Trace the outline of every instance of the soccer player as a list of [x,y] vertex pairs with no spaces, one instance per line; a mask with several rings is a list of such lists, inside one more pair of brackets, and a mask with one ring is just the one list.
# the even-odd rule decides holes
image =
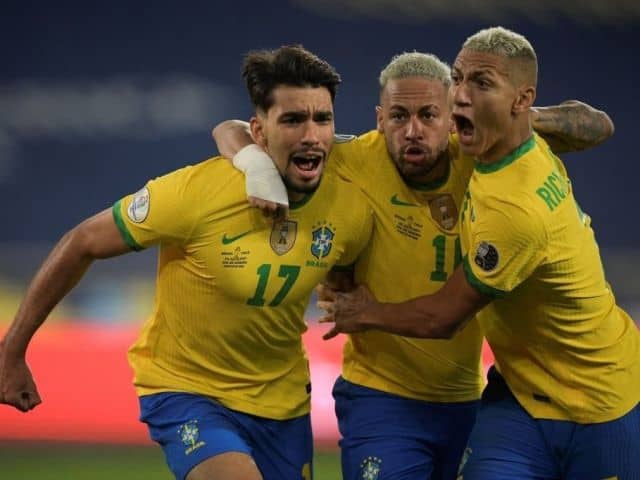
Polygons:
[[[458,214],[474,164],[472,158],[461,153],[456,136],[449,136],[452,118],[447,96],[451,80],[449,67],[433,55],[413,52],[396,56],[380,74],[380,104],[377,108],[377,129],[352,140],[343,139],[334,146],[327,168],[352,181],[365,192],[375,212],[376,224],[371,242],[355,266],[355,281],[367,285],[379,301],[396,302],[438,291],[459,262]],[[479,327],[474,323],[461,335],[449,341],[406,338],[377,331],[357,333],[350,336],[345,347],[342,373],[333,390],[340,431],[343,478],[350,480],[360,479],[377,472],[377,479],[454,479],[474,420],[483,383],[480,359],[482,337]],[[546,130],[560,150],[583,147],[605,138],[612,130],[607,116],[583,104],[574,102],[537,111],[532,114],[534,124]],[[242,122],[226,122],[213,131],[221,153],[231,157],[250,140]],[[243,163],[256,167],[255,148],[239,154]],[[332,276],[333,283],[348,287],[354,279]],[[581,126],[565,122],[569,112],[578,114]],[[575,138],[578,131],[590,137]]]
[[29,341],[50,311],[81,277],[93,260],[160,245],[155,308],[129,353],[144,422],[148,424],[152,438],[163,447],[170,468],[178,479],[198,480],[216,478],[244,480],[311,479],[312,437],[309,413],[311,384],[301,335],[307,329],[302,316],[313,288],[333,266],[352,264],[370,237],[373,216],[367,202],[358,189],[329,174],[321,178],[334,136],[333,101],[340,79],[333,67],[302,48],[295,46],[247,54],[243,73],[257,115],[251,119],[251,131],[261,147],[269,152],[286,181],[291,218],[274,223],[249,206],[245,198],[244,177],[228,163],[211,159],[148,182],[145,187],[77,226],[63,237],[38,272],[0,348],[0,401],[27,412],[41,401],[24,357]]
[[362,286],[350,294],[333,294],[334,300],[320,303],[328,312],[324,320],[336,322],[327,339],[338,332],[356,332],[373,328],[400,335],[429,338],[454,338],[475,327],[475,314],[496,358],[465,454],[459,478],[466,480],[524,479],[608,479],[629,480],[640,478],[640,334],[629,316],[618,305],[606,280],[589,217],[579,208],[563,164],[531,127],[529,112],[536,95],[537,61],[533,48],[523,36],[500,27],[480,31],[465,42],[452,68],[453,113],[462,153],[477,158],[460,216],[463,261],[438,292],[401,303],[380,303]]

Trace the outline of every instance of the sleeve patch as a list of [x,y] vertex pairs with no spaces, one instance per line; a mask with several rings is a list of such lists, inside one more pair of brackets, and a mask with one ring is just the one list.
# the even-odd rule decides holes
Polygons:
[[355,139],[356,137],[355,135],[345,134],[335,134],[334,137],[334,143],[347,143]]
[[150,194],[147,187],[144,187],[134,194],[130,203],[127,209],[127,215],[130,220],[135,223],[142,223],[148,216],[150,205]]
[[483,271],[489,272],[493,270],[498,266],[499,260],[499,254],[497,248],[493,245],[487,242],[483,242],[478,245],[474,259],[474,263],[480,267]]

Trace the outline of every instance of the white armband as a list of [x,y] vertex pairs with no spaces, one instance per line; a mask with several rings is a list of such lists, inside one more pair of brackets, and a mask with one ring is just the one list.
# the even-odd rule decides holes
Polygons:
[[233,165],[238,169],[245,173],[246,179],[246,195],[282,205],[288,206],[288,198],[285,186],[280,174],[269,155],[261,148],[255,144],[250,144],[241,149],[232,159]]

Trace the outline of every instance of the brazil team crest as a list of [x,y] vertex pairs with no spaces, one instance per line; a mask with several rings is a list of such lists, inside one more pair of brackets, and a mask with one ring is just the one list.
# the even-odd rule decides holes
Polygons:
[[369,456],[360,464],[361,480],[377,480],[380,474],[382,460],[380,458],[373,456]]
[[333,230],[333,225],[322,223],[312,231],[312,236],[311,251],[312,255],[319,259],[326,257],[330,253],[332,246],[332,242],[334,238],[335,234]]
[[205,445],[204,441],[199,440],[199,434],[200,434],[197,420],[191,420],[186,423],[182,424],[178,429],[178,433],[180,436],[181,440],[186,447],[185,454],[188,455],[197,449]]
[[458,210],[451,194],[443,194],[429,200],[429,207],[432,218],[443,228],[446,230],[451,230],[456,225],[458,218]]
[[297,232],[297,222],[292,220],[284,220],[282,221],[274,222],[270,237],[270,243],[271,247],[276,254],[282,255],[291,250],[295,243]]

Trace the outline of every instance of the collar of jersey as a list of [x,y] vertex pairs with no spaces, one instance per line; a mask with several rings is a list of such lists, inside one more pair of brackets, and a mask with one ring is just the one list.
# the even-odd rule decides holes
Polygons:
[[297,209],[308,203],[311,198],[313,197],[313,193],[310,193],[305,195],[302,199],[297,201],[289,200],[289,209],[292,210]]
[[431,190],[435,190],[439,188],[445,184],[448,180],[450,175],[451,165],[451,160],[447,159],[446,169],[445,174],[441,177],[435,180],[428,182],[424,183],[407,181],[407,185],[414,190],[427,191]]
[[533,135],[530,138],[509,154],[498,161],[490,164],[484,164],[476,163],[475,170],[481,173],[493,173],[509,165],[519,158],[523,156],[532,149],[535,147],[535,139]]

